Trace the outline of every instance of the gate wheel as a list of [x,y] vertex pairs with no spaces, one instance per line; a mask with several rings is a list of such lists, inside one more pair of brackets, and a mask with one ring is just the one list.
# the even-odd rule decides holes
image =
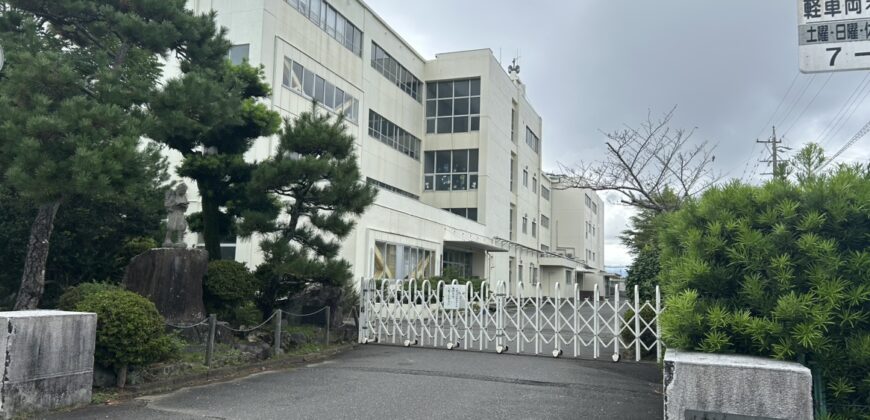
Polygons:
[[451,343],[447,343],[446,349],[451,350],[459,347],[459,342],[453,343],[455,342],[449,342]]
[[509,346],[497,346],[496,348],[496,352],[499,354],[501,354],[505,353],[509,350]]
[[620,359],[620,355],[618,353],[614,353],[612,356],[613,363],[614,362],[619,362]]
[[413,345],[415,345],[419,342],[415,339],[413,340],[406,340],[404,341],[404,345],[405,347],[409,347]]
[[560,357],[563,353],[564,352],[560,349],[557,349],[552,352],[554,358],[556,358]]

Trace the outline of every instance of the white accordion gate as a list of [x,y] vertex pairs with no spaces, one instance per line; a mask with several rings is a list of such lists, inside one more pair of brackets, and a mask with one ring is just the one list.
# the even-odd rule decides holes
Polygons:
[[[657,359],[661,359],[662,347],[659,321],[662,310],[659,287],[655,288],[655,302],[641,301],[636,285],[630,298],[620,298],[616,286],[612,298],[601,298],[596,284],[592,298],[581,298],[576,284],[568,294],[563,294],[559,285],[555,285],[553,296],[543,296],[540,284],[536,285],[532,296],[522,295],[524,288],[521,282],[515,296],[507,295],[505,283],[500,283],[492,290],[484,282],[478,290],[472,290],[471,283],[460,285],[455,279],[450,285],[440,281],[434,285],[427,281],[395,281],[362,280],[360,294],[359,342],[431,347],[537,355],[546,354],[554,357],[569,354],[575,357],[598,358],[609,354],[615,362],[625,355],[639,361],[644,353],[655,350]],[[643,316],[625,316],[628,310]]]

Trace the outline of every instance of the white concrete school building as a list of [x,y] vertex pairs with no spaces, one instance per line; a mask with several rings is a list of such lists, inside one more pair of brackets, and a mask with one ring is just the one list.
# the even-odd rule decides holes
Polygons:
[[[597,282],[603,290],[603,202],[593,191],[557,189],[558,179],[544,174],[541,167],[542,120],[525,97],[526,88],[515,71],[508,74],[489,49],[442,53],[430,61],[420,55],[361,0],[189,0],[188,6],[201,14],[216,10],[219,24],[228,28],[232,42],[231,59],[263,66],[273,92],[271,107],[290,119],[310,109],[312,98],[318,101],[320,111],[345,115],[350,132],[355,136],[364,180],[380,187],[376,203],[361,217],[355,230],[343,243],[342,256],[352,264],[355,278],[418,278],[439,275],[444,271],[508,283],[512,294],[521,280],[530,294],[538,281],[548,295],[556,282],[571,288],[576,281],[587,291]],[[222,244],[224,255],[254,268],[263,261],[256,237]],[[276,147],[276,138],[260,138],[247,158],[264,161]],[[190,211],[198,211],[196,199],[192,198]]]

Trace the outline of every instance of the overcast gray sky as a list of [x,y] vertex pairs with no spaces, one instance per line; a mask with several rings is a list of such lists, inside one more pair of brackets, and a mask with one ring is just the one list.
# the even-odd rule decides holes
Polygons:
[[[417,1],[401,0],[366,0],[368,4],[423,55],[432,59],[436,53],[489,47],[505,66],[520,51],[521,75],[531,102],[543,119],[543,155],[545,170],[556,170],[558,161],[564,164],[603,158],[604,139],[599,130],[612,131],[626,124],[635,125],[645,119],[648,109],[658,115],[677,105],[674,127],[697,128],[695,138],[717,144],[716,170],[757,183],[766,168],[754,165],[764,150],[753,141],[770,135],[770,125],[775,124],[788,145],[796,148],[806,142],[819,140],[830,154],[837,150],[870,119],[870,101],[864,101],[870,89],[858,90],[868,71],[810,75],[798,73],[797,0],[745,0],[717,1],[679,0],[576,0],[572,1],[460,0]],[[616,239],[632,210],[611,203],[606,207],[606,265],[626,265],[632,260]],[[870,140],[864,138],[842,155],[841,161],[867,161],[870,157]],[[603,199],[615,202],[616,194],[601,193]]]

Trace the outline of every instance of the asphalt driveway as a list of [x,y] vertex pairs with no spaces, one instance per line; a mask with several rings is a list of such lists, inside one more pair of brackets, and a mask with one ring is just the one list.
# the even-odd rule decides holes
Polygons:
[[662,417],[661,373],[655,364],[554,358],[376,345],[366,345],[342,354],[331,360],[292,370],[262,373],[228,382],[184,389],[167,394],[145,397],[114,406],[95,406],[47,417],[54,419],[198,419],[210,418],[233,419],[430,419],[657,419]]

